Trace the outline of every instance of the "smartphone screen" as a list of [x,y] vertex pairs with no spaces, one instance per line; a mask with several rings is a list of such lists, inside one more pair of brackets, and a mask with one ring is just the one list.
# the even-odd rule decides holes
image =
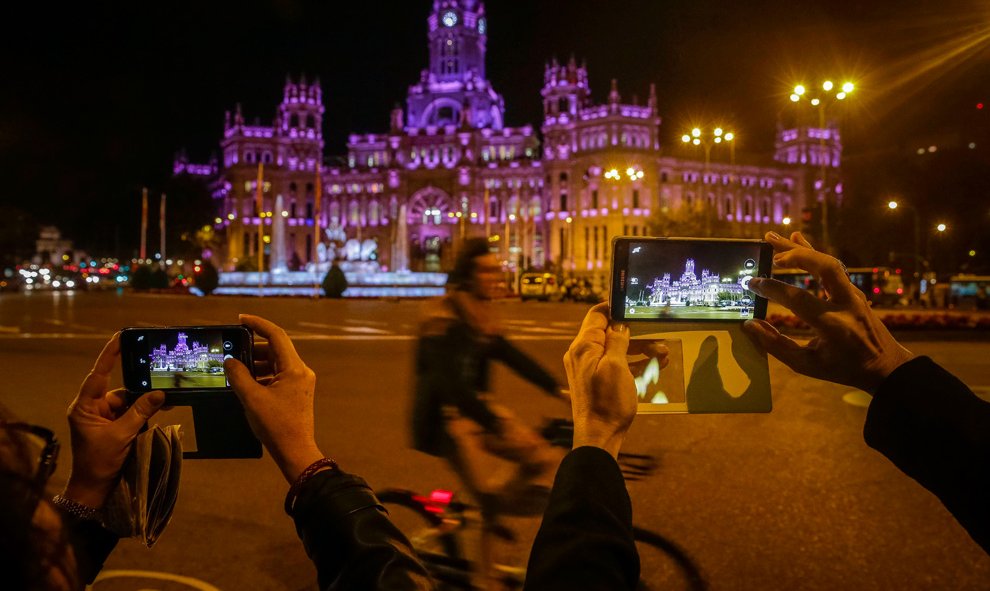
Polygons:
[[202,326],[197,327],[147,328],[128,328],[121,332],[121,353],[125,388],[132,392],[144,392],[152,390],[177,391],[229,391],[230,387],[224,368],[224,361],[229,358],[239,359],[251,368],[252,335],[245,326]]
[[610,295],[610,311],[613,319],[625,321],[740,321],[765,317],[767,301],[748,289],[749,280],[757,276],[769,276],[772,263],[772,249],[766,242],[755,240],[656,238],[615,238],[613,242],[612,277]]

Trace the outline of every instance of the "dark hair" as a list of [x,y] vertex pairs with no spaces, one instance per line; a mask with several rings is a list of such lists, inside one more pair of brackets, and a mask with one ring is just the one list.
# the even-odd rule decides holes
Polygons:
[[[52,569],[60,570],[65,580],[75,588],[81,588],[76,575],[65,562],[67,540],[67,533],[63,528],[57,539],[41,529],[34,523],[34,516],[39,503],[46,503],[47,490],[38,490],[30,475],[36,461],[35,451],[22,433],[0,426],[0,533],[0,572],[6,588],[22,590],[47,590],[52,582],[50,575]],[[16,417],[0,404],[0,421],[14,422]]]
[[477,259],[490,253],[489,241],[485,238],[470,238],[461,245],[452,271],[448,274],[448,286],[459,291],[472,291],[474,287],[475,274],[477,267]]

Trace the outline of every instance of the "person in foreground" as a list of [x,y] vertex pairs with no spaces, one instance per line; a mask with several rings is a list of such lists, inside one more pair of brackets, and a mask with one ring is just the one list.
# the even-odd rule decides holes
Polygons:
[[[64,492],[48,501],[45,487],[55,469],[59,446],[51,430],[17,421],[0,406],[0,567],[3,588],[76,591],[93,582],[120,538],[102,526],[101,511],[114,487],[137,434],[165,402],[162,391],[148,392],[128,406],[125,390],[107,390],[120,351],[119,336],[115,334],[99,357],[69,408],[73,468]],[[433,589],[432,580],[365,481],[342,471],[316,447],[314,432],[314,373],[299,357],[284,330],[266,320],[252,316],[240,316],[243,323],[269,342],[255,344],[256,380],[242,363],[228,359],[225,370],[253,428],[291,486],[284,505],[308,554],[316,566],[320,589],[385,589],[408,590]]]
[[763,320],[748,321],[744,328],[771,354],[796,371],[809,376],[859,388],[873,395],[863,431],[866,443],[890,459],[898,468],[936,495],[982,549],[990,553],[990,405],[979,398],[966,385],[928,357],[914,355],[896,341],[869,306],[863,293],[851,283],[843,265],[837,259],[814,250],[802,234],[795,232],[788,240],[772,232],[765,237],[775,249],[774,264],[783,267],[798,267],[816,275],[827,294],[827,300],[772,279],[754,279],[749,286],[754,292],[793,311],[815,331],[815,337],[807,345],[800,345]]
[[[570,389],[574,427],[573,450],[564,458],[557,472],[548,506],[529,558],[525,588],[534,590],[575,589],[635,589],[639,581],[640,563],[633,537],[631,503],[617,459],[624,438],[635,417],[638,403],[636,387],[626,356],[646,351],[630,351],[629,328],[622,324],[609,325],[608,304],[599,304],[589,311],[577,336],[563,358]],[[646,344],[650,354],[661,359],[661,365],[666,365],[668,352],[663,345]]]

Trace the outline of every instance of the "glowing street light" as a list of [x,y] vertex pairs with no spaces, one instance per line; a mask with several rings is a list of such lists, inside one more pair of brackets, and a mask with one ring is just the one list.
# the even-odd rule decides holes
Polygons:
[[936,226],[936,230],[939,232],[945,232],[947,229],[947,225],[944,223],[940,223]]
[[712,145],[726,143],[730,143],[730,161],[734,164],[734,145],[731,144],[734,138],[734,133],[728,132],[723,127],[715,127],[711,132],[711,137],[706,139],[705,134],[701,128],[696,127],[691,130],[690,135],[685,133],[681,137],[683,143],[698,146],[703,146],[705,151],[705,163],[706,169],[710,161],[710,154]]
[[888,202],[888,208],[892,210],[893,210],[897,209],[899,205],[897,201],[892,200]]
[[[819,120],[819,128],[823,131],[826,127],[826,111],[831,104],[846,100],[856,86],[851,82],[845,82],[839,87],[833,80],[826,79],[821,82],[820,90],[816,92],[810,92],[802,83],[794,86],[793,91],[789,96],[791,102],[797,103],[806,98],[810,105],[818,110]],[[821,156],[820,159],[820,177],[818,181],[822,193],[819,199],[822,204],[822,245],[824,251],[830,252],[828,207],[829,207],[826,164],[830,159],[824,156],[826,152],[825,133],[819,133],[819,139]]]
[[782,224],[786,226],[787,226],[791,225],[792,221],[792,220],[789,216],[785,216],[782,220]]

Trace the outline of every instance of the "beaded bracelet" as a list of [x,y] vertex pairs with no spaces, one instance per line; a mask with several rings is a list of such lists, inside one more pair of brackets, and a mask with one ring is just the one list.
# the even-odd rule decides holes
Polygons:
[[284,507],[287,514],[291,517],[295,502],[302,487],[312,476],[326,468],[333,470],[337,470],[338,466],[335,460],[325,457],[314,462],[303,471],[291,486],[286,497]]
[[52,504],[60,509],[65,513],[80,521],[93,521],[102,522],[102,512],[98,509],[84,505],[60,495],[55,495],[52,500]]

